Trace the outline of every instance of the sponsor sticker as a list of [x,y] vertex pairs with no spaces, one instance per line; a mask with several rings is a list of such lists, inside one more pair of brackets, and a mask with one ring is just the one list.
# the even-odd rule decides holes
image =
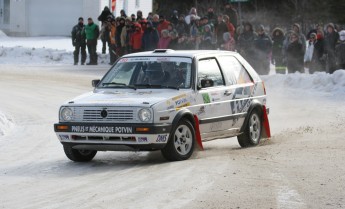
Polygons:
[[174,105],[171,105],[167,107],[167,110],[174,109]]
[[139,143],[148,142],[148,138],[146,137],[137,137],[137,140]]
[[190,106],[190,103],[188,102],[186,103],[176,107],[176,110],[178,110],[182,108]]
[[205,114],[205,106],[204,106],[200,107],[200,108],[197,113],[198,117],[199,116],[203,114]]
[[119,63],[134,62],[179,62],[192,63],[192,59],[190,58],[171,57],[134,57],[130,58],[124,58],[119,61]]
[[184,98],[188,95],[185,94],[183,94],[172,98],[173,101],[178,100],[182,98]]
[[129,134],[133,133],[133,128],[131,127],[126,127],[108,126],[98,126],[94,125],[92,126],[71,126],[71,132],[86,133],[106,133],[125,134]]
[[208,93],[203,93],[202,95],[204,103],[207,104],[207,103],[211,103],[211,101]]
[[163,135],[158,135],[156,142],[166,142],[167,140],[167,134]]
[[178,106],[180,105],[188,102],[187,98],[183,98],[179,99],[175,101],[175,105]]
[[60,139],[63,140],[69,140],[69,136],[67,135],[59,135]]

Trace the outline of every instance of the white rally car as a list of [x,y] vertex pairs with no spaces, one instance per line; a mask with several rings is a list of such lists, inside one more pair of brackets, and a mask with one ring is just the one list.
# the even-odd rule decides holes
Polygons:
[[241,147],[256,146],[262,137],[270,137],[269,125],[267,115],[265,86],[263,82],[255,71],[238,53],[223,51],[190,51],[156,50],[154,51],[131,54],[121,57],[101,80],[92,81],[94,90],[73,99],[61,106],[59,113],[59,123],[55,124],[54,128],[58,138],[63,145],[66,156],[73,161],[91,161],[98,151],[147,151],[160,150],[165,158],[169,160],[187,160],[192,154],[197,143],[202,150],[202,141],[236,136]]

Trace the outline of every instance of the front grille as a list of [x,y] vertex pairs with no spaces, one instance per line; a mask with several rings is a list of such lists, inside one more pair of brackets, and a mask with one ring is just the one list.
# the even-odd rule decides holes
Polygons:
[[[138,121],[137,116],[136,118],[137,112],[137,108],[121,107],[105,107],[107,108],[99,107],[75,107],[74,110],[75,120],[73,121],[78,122],[100,122],[100,123],[104,122],[119,123],[137,123]],[[102,112],[106,111],[106,115],[102,114]]]
[[107,116],[103,118],[101,114],[101,112],[104,110],[84,110],[83,115],[83,121],[113,121],[122,122],[124,121],[133,120],[134,118],[133,110],[107,110]]

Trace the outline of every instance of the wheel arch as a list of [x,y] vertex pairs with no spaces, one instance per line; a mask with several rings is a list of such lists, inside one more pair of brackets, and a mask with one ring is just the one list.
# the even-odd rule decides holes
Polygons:
[[245,129],[248,123],[249,119],[249,118],[251,114],[254,110],[258,110],[260,115],[259,115],[262,121],[263,117],[262,118],[263,114],[263,110],[264,106],[257,100],[253,100],[252,103],[248,109],[247,114],[245,118],[244,122],[240,130],[240,132],[244,132]]
[[199,120],[197,116],[193,114],[190,110],[186,109],[183,109],[178,112],[173,120],[172,125],[172,129],[173,131],[176,127],[179,121],[185,118],[187,120],[191,123],[194,128],[195,133],[196,137],[196,141],[200,150],[203,150],[203,146],[202,144],[200,132],[199,125]]

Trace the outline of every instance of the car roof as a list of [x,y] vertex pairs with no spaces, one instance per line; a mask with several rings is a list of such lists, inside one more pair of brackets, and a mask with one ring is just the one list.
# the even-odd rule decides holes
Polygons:
[[180,57],[188,57],[192,58],[200,56],[211,56],[225,54],[229,55],[229,54],[233,55],[237,55],[239,53],[235,52],[218,50],[181,50],[163,49],[157,49],[153,51],[142,52],[129,54],[128,54],[122,57],[127,58],[135,56],[158,56],[169,57],[173,56]]

